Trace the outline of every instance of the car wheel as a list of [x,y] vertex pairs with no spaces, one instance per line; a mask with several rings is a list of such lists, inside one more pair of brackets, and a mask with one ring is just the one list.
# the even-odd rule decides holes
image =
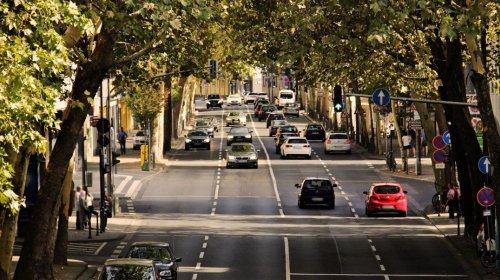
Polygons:
[[280,153],[282,159],[285,159],[285,155],[282,154],[284,153]]
[[407,217],[407,212],[405,211],[403,212],[401,212],[400,215],[402,217]]
[[372,215],[373,214],[369,211],[368,210],[365,206],[365,214],[367,217],[371,217]]
[[209,145],[207,145],[206,148],[207,150],[211,150],[211,146]]
[[335,209],[335,201],[331,201],[333,202],[330,202],[328,206],[329,206],[330,209]]
[[345,153],[347,154],[351,154],[352,153],[351,150],[349,150]]
[[307,159],[311,159],[311,155],[307,155],[306,158]]
[[226,165],[227,170],[228,169],[232,168],[231,167],[228,162]]
[[298,200],[298,207],[301,209],[305,208],[304,207],[304,203],[300,200]]
[[255,169],[258,169],[258,164],[257,162],[254,166]]
[[227,142],[226,145],[229,146],[231,145],[231,142]]
[[326,149],[324,149],[324,153],[327,154],[331,153]]
[[185,150],[188,151],[190,149],[189,146],[185,146]]
[[277,147],[275,150],[276,155],[277,154],[280,154],[280,149]]
[[320,141],[325,142],[326,140],[326,138],[324,138]]

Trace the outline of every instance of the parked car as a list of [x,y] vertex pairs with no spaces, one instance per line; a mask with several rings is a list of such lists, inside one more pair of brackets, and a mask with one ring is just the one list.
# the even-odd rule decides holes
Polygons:
[[146,131],[137,131],[137,132],[133,138],[133,149],[136,150],[140,149],[141,144],[142,145],[146,145],[148,141],[148,136]]
[[268,114],[269,114],[272,112],[277,111],[277,110],[276,106],[272,105],[262,105],[259,110],[258,113],[258,120],[261,121],[266,119]]
[[215,129],[215,128],[208,120],[204,119],[200,119],[196,121],[194,127],[196,129],[203,129],[207,131],[210,137],[214,137]]
[[233,95],[229,95],[226,100],[227,105],[236,105],[241,106],[243,104],[243,100],[241,95],[237,94],[231,94]]
[[326,154],[336,152],[344,152],[348,154],[352,153],[351,152],[351,141],[346,133],[337,132],[327,133],[326,139],[327,139],[324,143],[324,150]]
[[280,154],[281,152],[281,146],[285,141],[288,137],[293,137],[297,136],[296,133],[288,132],[283,132],[278,135],[276,135],[275,140],[276,154]]
[[303,208],[307,205],[325,205],[333,210],[335,207],[335,194],[334,189],[337,185],[331,183],[329,179],[325,178],[317,177],[307,177],[299,184],[295,184],[295,187],[299,189],[298,198],[298,207]]
[[196,130],[189,131],[187,135],[185,135],[185,150],[189,150],[192,148],[204,148],[210,150],[211,144],[211,138],[209,134],[206,130],[202,129],[194,129]]
[[159,279],[160,272],[158,268],[153,260],[144,259],[140,258],[121,258],[119,259],[110,259],[106,260],[102,269],[99,275],[99,280],[117,279],[138,280],[154,280]]
[[229,112],[225,120],[226,126],[237,125],[241,125],[246,126],[246,113],[245,113],[241,111],[232,111],[234,112]]
[[279,127],[288,125],[288,122],[284,120],[273,120],[271,123],[270,127],[269,125],[269,135],[270,137],[275,136],[277,131],[279,128]]
[[283,143],[280,148],[281,150],[281,157],[284,158],[288,158],[291,156],[302,156],[308,159],[312,158],[311,157],[311,147],[308,141],[305,137],[287,137]]
[[255,149],[254,145],[250,143],[233,143],[230,148],[226,150],[226,167],[229,168],[239,166],[244,166],[258,168],[258,154],[259,150]]
[[298,104],[294,103],[288,103],[284,105],[283,112],[285,116],[286,116],[290,115],[298,117],[300,116],[300,108]]
[[271,121],[276,120],[285,120],[285,116],[281,113],[273,112],[269,112],[266,118],[266,128],[267,128],[271,125]]
[[206,105],[207,109],[214,108],[219,107],[217,108],[222,108],[223,101],[219,94],[210,94],[207,96]]
[[178,263],[183,260],[180,258],[176,258],[172,249],[168,243],[160,242],[134,242],[130,247],[125,255],[126,258],[137,258],[144,259],[153,260],[155,265],[159,272],[160,279],[170,279],[177,280]]
[[407,215],[407,191],[404,190],[401,184],[397,183],[373,183],[368,191],[362,192],[366,195],[365,204],[365,213],[367,216],[371,216],[375,213],[380,212],[393,212],[398,213],[405,218]]
[[325,130],[322,125],[312,123],[314,124],[308,124],[306,128],[304,130],[304,134],[303,136],[307,138],[309,140],[320,140],[324,142],[326,138],[326,134]]
[[228,146],[235,142],[245,142],[252,143],[252,131],[250,130],[246,127],[231,127],[231,128],[228,133],[227,138],[227,144]]

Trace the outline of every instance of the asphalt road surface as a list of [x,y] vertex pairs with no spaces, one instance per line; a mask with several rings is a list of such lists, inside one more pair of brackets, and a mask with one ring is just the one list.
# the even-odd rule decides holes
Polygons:
[[[125,240],[108,245],[93,262],[101,263],[114,252],[119,255],[134,241],[162,241],[170,243],[178,257],[183,258],[178,279],[281,279],[288,280],[311,279],[469,279],[471,275],[468,268],[439,232],[421,214],[422,207],[427,205],[435,189],[427,182],[393,178],[376,170],[384,162],[366,159],[355,150],[349,155],[339,154],[325,155],[322,142],[312,142],[313,154],[312,159],[282,159],[275,153],[274,138],[269,136],[264,123],[254,119],[252,105],[199,112],[199,117],[210,114],[220,118],[230,110],[243,110],[249,113],[247,125],[253,132],[253,143],[259,151],[259,169],[241,168],[225,169],[225,156],[227,128],[219,130],[212,141],[211,150],[176,150],[171,153],[168,167],[144,180],[140,189],[128,203],[128,209],[133,209],[136,224]],[[409,200],[408,218],[389,215],[366,218],[363,193],[372,183],[381,181],[401,182],[408,192]],[[314,207],[299,209],[297,205],[297,189],[293,186],[307,176],[327,177],[340,186],[336,190],[336,209]],[[309,121],[303,117],[287,119],[301,130]]]

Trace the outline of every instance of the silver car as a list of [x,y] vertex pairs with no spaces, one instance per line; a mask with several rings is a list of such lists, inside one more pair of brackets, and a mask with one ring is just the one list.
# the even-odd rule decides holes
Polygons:
[[249,143],[233,143],[230,148],[226,150],[226,167],[228,168],[240,166],[244,166],[249,167],[258,168],[258,154],[259,150],[256,150],[253,144]]
[[240,111],[233,111],[228,114],[225,120],[226,124],[226,126],[236,125],[241,126],[246,126],[246,117],[247,117],[245,113]]
[[202,120],[197,120],[195,124],[195,129],[203,129],[207,131],[209,135],[209,136],[213,138],[214,136],[215,129],[213,125],[210,124],[207,120],[201,119]]

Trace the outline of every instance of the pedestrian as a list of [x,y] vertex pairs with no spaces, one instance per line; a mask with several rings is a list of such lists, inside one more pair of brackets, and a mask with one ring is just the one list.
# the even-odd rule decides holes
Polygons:
[[128,136],[123,129],[121,126],[120,131],[118,134],[118,138],[120,146],[120,150],[121,154],[122,155],[126,154],[126,140]]
[[85,210],[81,209],[79,201],[80,200],[81,190],[82,190],[81,186],[77,186],[75,193],[75,198],[74,196],[75,201],[76,217],[76,229],[78,230],[82,230],[84,229],[83,220],[84,222],[83,214],[84,216],[84,211]]
[[451,185],[450,183],[449,188],[447,195],[449,217],[449,219],[454,219],[455,217],[455,211],[459,217],[460,213],[460,202],[461,194],[459,186],[457,184]]
[[426,158],[428,155],[427,138],[424,130],[422,130],[421,133],[421,141],[422,153]]
[[75,203],[79,212],[79,215],[78,215],[82,231],[83,230],[88,226],[88,211],[86,201],[87,192],[80,187],[79,193],[77,187],[77,194],[74,196],[78,198]]
[[412,157],[416,157],[416,131],[413,129],[409,127],[408,130],[408,134],[409,134],[411,138],[410,142],[411,148],[413,154]]

